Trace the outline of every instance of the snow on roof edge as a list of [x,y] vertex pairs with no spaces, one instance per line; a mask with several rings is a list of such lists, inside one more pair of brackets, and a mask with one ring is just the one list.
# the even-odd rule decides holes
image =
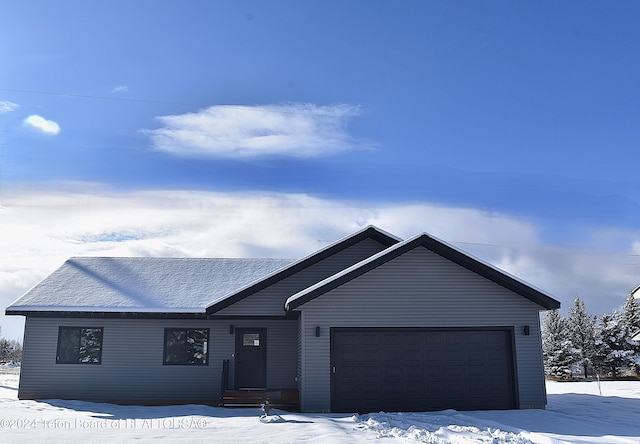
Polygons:
[[12,306],[26,295],[33,290],[45,280],[53,273],[60,268],[68,261],[74,258],[75,257],[70,257],[65,260],[52,271],[46,274],[46,275],[16,298],[13,302],[8,305],[7,305],[6,309],[8,309],[12,307]]

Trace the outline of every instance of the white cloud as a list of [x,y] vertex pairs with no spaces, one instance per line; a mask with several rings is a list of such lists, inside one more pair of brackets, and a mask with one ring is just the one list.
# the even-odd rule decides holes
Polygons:
[[24,120],[25,127],[26,126],[46,135],[58,135],[61,129],[57,122],[52,120],[48,120],[41,116],[33,114],[28,117]]
[[112,88],[111,93],[117,93],[128,92],[129,90],[127,86],[121,85],[119,85]]
[[142,132],[149,136],[155,149],[182,156],[203,156],[245,158],[274,155],[305,158],[324,156],[356,148],[359,144],[346,132],[346,123],[361,112],[359,107],[348,105],[319,106],[311,104],[282,104],[280,105],[248,106],[214,106],[192,113],[157,117],[163,127]]
[[[300,258],[370,223],[404,238],[423,232],[428,232],[545,290],[560,299],[566,309],[577,294],[584,300],[590,312],[597,315],[620,307],[627,292],[637,285],[640,257],[606,253],[599,249],[577,251],[546,244],[539,239],[537,227],[524,220],[472,209],[447,207],[425,203],[377,203],[323,199],[303,194],[198,192],[194,191],[151,191],[114,194],[86,184],[84,193],[38,190],[16,194],[4,193],[0,214],[2,218],[2,235],[0,241],[0,311],[70,256],[259,257]],[[22,327],[22,319],[0,316],[0,325],[6,335],[18,338]],[[635,235],[628,233],[630,251]]]
[[11,112],[16,110],[19,106],[19,105],[13,102],[7,101],[0,101],[0,114]]

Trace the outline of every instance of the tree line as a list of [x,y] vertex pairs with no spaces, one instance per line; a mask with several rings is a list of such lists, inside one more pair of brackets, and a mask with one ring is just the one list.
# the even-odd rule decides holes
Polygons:
[[15,340],[11,340],[1,337],[0,338],[0,364],[10,364],[21,363],[22,351],[22,346],[20,342]]
[[577,296],[566,317],[562,317],[557,309],[546,313],[542,327],[542,339],[545,373],[547,377],[568,380],[580,375],[586,378],[592,376],[620,377],[632,372],[640,376],[640,342],[632,339],[640,330],[640,306],[632,294],[629,294],[620,312],[615,310],[612,314],[606,313],[599,317],[588,315],[584,302]]

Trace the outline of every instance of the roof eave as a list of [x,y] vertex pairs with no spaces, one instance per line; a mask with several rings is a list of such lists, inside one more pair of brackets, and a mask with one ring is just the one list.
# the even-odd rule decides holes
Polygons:
[[69,318],[100,318],[123,319],[207,319],[206,314],[202,311],[198,312],[190,311],[104,311],[82,310],[44,310],[22,309],[10,309],[5,310],[5,315],[21,315],[27,317]]

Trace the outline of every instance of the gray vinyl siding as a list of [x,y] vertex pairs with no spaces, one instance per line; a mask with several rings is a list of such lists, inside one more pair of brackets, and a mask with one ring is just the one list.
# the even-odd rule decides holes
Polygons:
[[[161,403],[182,403],[186,402],[217,403],[220,397],[222,359],[229,359],[231,364],[231,381],[233,381],[233,357],[235,353],[235,335],[229,333],[229,322],[206,320],[151,320],[84,318],[65,319],[57,318],[26,318],[24,352],[19,391],[19,399],[42,399],[51,398],[122,402]],[[297,320],[252,320],[248,321],[234,321],[234,325],[267,329],[267,383],[270,388],[296,388],[297,348]],[[102,363],[98,365],[80,364],[56,364],[58,326],[103,327]],[[163,365],[164,330],[168,327],[181,328],[209,328],[209,366]]]
[[297,387],[300,394],[303,390],[302,385],[303,378],[302,377],[303,371],[302,366],[303,362],[302,357],[304,356],[303,341],[302,333],[304,330],[303,324],[304,326],[304,313],[301,313],[301,315],[298,319],[297,344],[297,368],[296,379]]
[[[328,411],[330,406],[330,327],[514,327],[517,389],[521,408],[543,408],[546,403],[539,323],[540,306],[422,247],[418,247],[301,306],[304,316],[302,378],[302,401],[305,411]],[[530,336],[523,336],[523,326],[530,325]],[[321,326],[321,337],[315,336],[315,326]]]
[[215,315],[283,315],[285,302],[288,297],[352,265],[385,249],[384,245],[370,238],[367,238],[300,271],[234,304],[219,311]]

